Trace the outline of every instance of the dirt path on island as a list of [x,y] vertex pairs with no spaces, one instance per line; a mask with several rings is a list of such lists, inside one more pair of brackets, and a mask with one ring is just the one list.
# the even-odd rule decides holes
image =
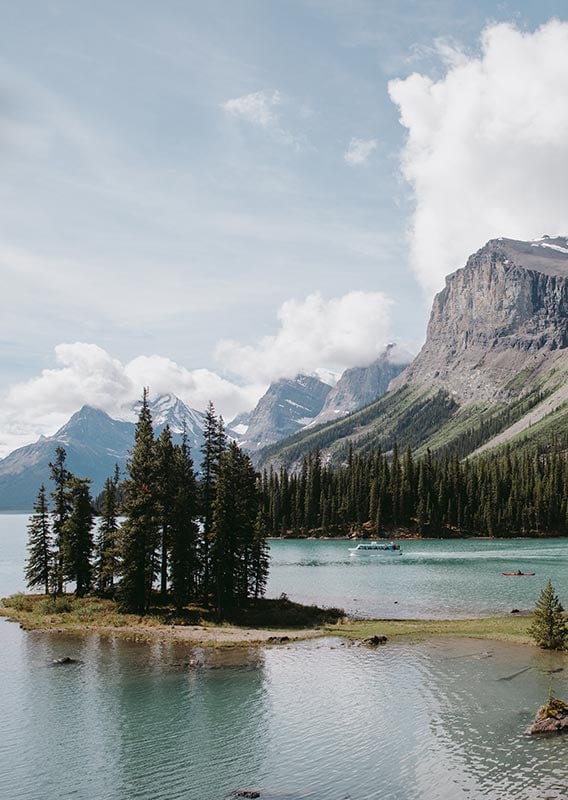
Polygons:
[[243,628],[228,626],[217,627],[209,626],[125,626],[117,627],[92,625],[72,626],[64,628],[49,628],[44,630],[56,630],[61,633],[77,633],[88,632],[119,636],[125,638],[170,641],[195,645],[216,646],[228,646],[266,644],[280,644],[289,641],[310,639],[325,635],[325,631],[321,629],[303,629],[299,630],[279,629],[265,629]]

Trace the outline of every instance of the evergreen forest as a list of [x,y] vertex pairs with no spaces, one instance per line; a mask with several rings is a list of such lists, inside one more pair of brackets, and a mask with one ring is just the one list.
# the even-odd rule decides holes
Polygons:
[[46,487],[41,485],[28,528],[27,584],[55,596],[63,593],[67,581],[74,582],[77,597],[91,593],[115,598],[122,610],[144,614],[152,605],[170,603],[180,612],[190,602],[214,610],[219,620],[264,594],[268,572],[267,532],[262,511],[261,484],[248,456],[226,437],[222,418],[217,416],[211,403],[207,411],[202,451],[201,476],[198,480],[185,434],[180,445],[173,444],[169,426],[155,440],[145,391],[136,428],[134,446],[122,482],[117,468],[97,500],[98,519],[89,489],[89,480],[73,476],[66,467],[66,452],[58,446],[50,475],[53,486],[49,505]]
[[355,453],[351,450],[344,465],[338,468],[324,465],[319,451],[304,458],[299,470],[291,473],[286,469],[264,471],[262,479],[263,512],[272,535],[314,535],[323,534],[387,535],[399,529],[407,529],[420,535],[445,536],[481,535],[499,537],[541,535],[566,535],[568,531],[568,457],[560,450],[509,453],[461,460],[456,452],[434,458],[430,452],[419,459],[414,458],[409,447],[400,455],[396,442],[390,452]]
[[220,620],[264,596],[269,571],[268,536],[389,536],[401,531],[426,536],[518,536],[567,535],[568,531],[568,459],[562,449],[500,453],[461,461],[456,452],[434,457],[430,452],[416,460],[409,447],[401,455],[395,442],[390,452],[350,453],[340,468],[324,464],[319,450],[303,459],[300,469],[256,472],[249,456],[226,436],[223,421],[208,404],[199,473],[195,469],[185,435],[177,446],[167,426],[156,440],[145,391],[136,428],[135,442],[123,480],[116,468],[96,502],[97,515],[87,479],[74,476],[67,470],[65,449],[58,447],[51,469],[52,492],[41,485],[30,521],[26,578],[28,586],[56,596],[63,593],[66,582],[74,582],[77,597],[90,593],[115,598],[122,609],[143,614],[155,603],[168,603],[180,611],[190,603],[212,610]]

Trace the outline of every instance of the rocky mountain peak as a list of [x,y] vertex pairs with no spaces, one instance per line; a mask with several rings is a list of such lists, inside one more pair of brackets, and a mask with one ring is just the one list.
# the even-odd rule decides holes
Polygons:
[[314,425],[338,419],[372,402],[382,396],[387,390],[390,382],[404,369],[408,362],[403,355],[399,359],[398,349],[396,343],[392,342],[386,345],[384,350],[377,359],[367,366],[350,368],[344,371],[339,380],[329,393],[321,411],[310,425]]
[[502,238],[491,240],[468,260],[465,266],[448,277],[444,289],[435,297],[425,344],[415,361],[389,385],[394,389],[407,383],[441,385],[460,402],[505,400],[508,392],[507,385],[522,369],[528,368],[533,372],[552,366],[550,352],[556,353],[552,360],[564,357],[564,350],[568,344],[568,240],[564,237],[543,237],[534,241],[521,241]]
[[[179,397],[171,393],[165,393],[149,399],[148,404],[155,431],[159,433],[168,424],[172,433],[181,435],[185,429],[190,439],[199,439],[204,425],[204,414],[187,406]],[[133,406],[133,410],[137,416],[142,401],[137,401]]]
[[294,378],[283,378],[271,384],[254,409],[248,415],[240,415],[229,428],[229,433],[237,438],[244,448],[252,452],[292,434],[309,424],[321,410],[332,387],[314,375],[299,375]]

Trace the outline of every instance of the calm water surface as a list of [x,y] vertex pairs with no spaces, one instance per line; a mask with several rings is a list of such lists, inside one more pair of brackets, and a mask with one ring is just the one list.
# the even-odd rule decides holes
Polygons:
[[[0,620],[0,690],[2,717],[0,744],[0,798],[12,800],[126,800],[219,800],[235,789],[259,789],[263,798],[326,800],[452,800],[456,798],[532,799],[568,798],[567,738],[531,739],[522,733],[552,683],[560,696],[568,697],[568,655],[550,654],[527,648],[478,641],[436,641],[415,645],[389,645],[375,651],[329,639],[275,648],[229,651],[228,655],[171,644],[146,645],[120,641],[21,632],[17,626]],[[530,606],[549,574],[560,589],[566,587],[567,542],[463,542],[451,547],[445,541],[406,544],[402,563],[355,563],[345,554],[346,542],[275,542],[270,592],[287,591],[292,597],[349,605],[349,596],[363,614],[390,613],[395,599],[417,615],[442,614],[456,600],[459,613],[507,610],[509,605]],[[25,518],[4,516],[0,518],[0,589],[4,593],[20,588]],[[504,579],[499,572],[533,565],[539,579]],[[52,661],[66,654],[81,661],[77,665],[53,666]]]

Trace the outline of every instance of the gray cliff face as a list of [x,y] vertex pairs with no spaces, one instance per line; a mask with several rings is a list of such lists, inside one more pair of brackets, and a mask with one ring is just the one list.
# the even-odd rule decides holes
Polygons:
[[405,364],[397,364],[392,362],[390,354],[394,346],[390,344],[384,353],[367,367],[356,367],[345,370],[338,382],[329,393],[321,411],[310,425],[314,425],[338,419],[372,402],[385,394],[391,381],[404,369]]
[[248,451],[253,452],[295,433],[310,423],[321,410],[331,389],[329,385],[312,376],[300,375],[293,379],[282,379],[272,384],[249,415],[239,418],[239,425],[231,424],[229,434],[237,433],[241,446]]
[[414,362],[390,384],[390,388],[398,388],[406,383],[441,386],[454,395],[459,402],[477,401],[488,402],[507,398],[509,391],[506,385],[522,370],[529,369],[535,376],[566,360],[566,348],[568,344],[568,241],[564,238],[551,239],[546,237],[533,243],[506,239],[492,240],[468,260],[466,266],[448,277],[445,288],[435,298],[424,346]]

